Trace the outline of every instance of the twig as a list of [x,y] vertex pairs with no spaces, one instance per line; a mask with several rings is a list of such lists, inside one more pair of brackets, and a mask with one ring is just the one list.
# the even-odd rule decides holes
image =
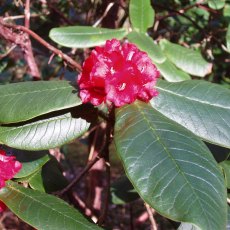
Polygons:
[[147,204],[145,202],[145,206],[148,213],[149,219],[151,223],[151,230],[157,230],[157,225],[155,220],[153,216],[153,213],[151,207]]
[[[25,59],[29,67],[29,71],[32,76],[38,78],[40,78],[40,73],[37,66],[33,53],[31,42],[28,34],[12,30],[12,29],[7,26],[5,26],[9,24],[5,24],[2,17],[0,17],[0,37],[3,37],[6,41],[11,42],[14,46],[14,44],[18,45],[21,49],[23,53]],[[24,27],[24,28],[28,29],[25,27]],[[14,26],[13,24],[12,27]]]
[[62,190],[63,191],[58,192],[58,196],[59,194],[60,196],[66,193],[67,192],[75,186],[83,177],[93,166],[97,161],[101,159],[102,158],[98,155],[99,156],[96,156],[93,160],[89,162],[83,170],[69,185]]
[[[8,16],[3,18],[3,21],[14,20],[25,18],[25,15],[17,15],[15,16]],[[40,17],[44,14],[30,14],[30,18],[35,17]]]
[[111,3],[109,3],[102,16],[94,23],[93,27],[97,27],[106,16],[109,11],[113,6],[115,3],[113,2]]
[[109,118],[107,122],[106,131],[106,141],[104,151],[104,155],[106,174],[106,179],[105,196],[105,200],[103,209],[97,223],[100,225],[105,221],[107,214],[109,206],[110,191],[110,187],[111,175],[110,168],[109,151],[109,147],[112,141],[113,131],[115,115],[115,109],[113,105],[109,110]]
[[110,176],[111,178],[110,171],[110,167],[109,156],[107,153],[105,157],[104,156],[105,161],[106,175],[106,180],[105,195],[104,200],[105,198],[104,206],[100,216],[97,223],[98,224],[100,225],[103,224],[107,215],[109,203],[110,193]]
[[25,9],[24,11],[25,15],[25,27],[29,29],[30,27],[30,0],[26,0]]
[[5,53],[0,55],[0,60],[9,55],[13,49],[14,50],[16,47],[16,45],[12,45]]
[[95,131],[95,133],[93,137],[92,145],[91,146],[89,155],[88,160],[89,161],[91,161],[93,157],[93,155],[95,151],[95,146],[99,131],[99,129],[100,125]]
[[8,28],[10,28],[16,31],[22,31],[30,35],[31,36],[40,43],[48,49],[57,55],[65,61],[66,61],[69,66],[74,69],[75,69],[80,72],[82,71],[81,65],[74,60],[72,58],[65,54],[60,50],[51,45],[43,39],[38,35],[31,30],[23,26],[18,25],[8,24],[4,23],[1,17],[0,18],[0,24]]

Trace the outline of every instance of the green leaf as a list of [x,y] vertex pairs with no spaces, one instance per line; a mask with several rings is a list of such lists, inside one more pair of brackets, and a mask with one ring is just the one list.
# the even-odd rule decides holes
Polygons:
[[151,5],[151,4],[150,0],[130,0],[129,9],[130,20],[132,24],[132,26],[136,31],[145,33],[149,27],[153,26],[154,21],[155,13]]
[[229,23],[227,32],[226,37],[226,42],[228,51],[230,52],[230,25]]
[[47,163],[32,176],[28,180],[30,187],[36,190],[38,190],[42,192],[46,192],[48,193],[55,192],[59,190],[64,189],[68,184],[67,180],[66,179],[63,175],[59,168],[58,162],[54,159],[52,159]]
[[165,54],[171,62],[175,64],[177,67],[190,74],[196,76],[203,77],[206,75],[211,73],[212,69],[212,64],[207,62],[201,55],[199,51],[197,51],[187,48],[181,46],[170,42],[165,39],[162,39],[160,43],[161,46]]
[[141,50],[146,52],[152,60],[153,62],[157,63],[161,63],[165,61],[166,59],[166,58],[158,45],[154,43],[154,41],[147,35],[143,33],[139,33],[134,31],[130,33],[129,33],[127,37],[129,41],[137,45],[137,47]]
[[174,64],[167,59],[163,63],[159,64],[160,63],[155,63],[162,76],[168,81],[171,82],[177,82],[191,79],[191,78],[188,74],[183,71],[180,70],[176,68]]
[[218,10],[223,8],[225,5],[225,0],[208,0],[208,5],[210,8]]
[[190,81],[186,81],[175,83],[169,83],[165,81],[158,81],[157,88],[159,95],[151,100],[152,106],[167,117],[182,125],[192,132],[196,135],[209,142],[225,147],[230,148],[230,91],[227,89],[218,85],[199,80],[192,80]]
[[89,124],[84,119],[78,118],[73,118],[70,113],[68,113],[63,115],[41,120],[23,125],[5,126],[0,126],[0,143],[19,149],[32,150],[43,150],[60,146],[67,143],[83,134],[88,128]]
[[112,183],[110,191],[111,191],[111,202],[114,204],[121,205],[119,204],[124,204],[137,200],[139,197],[138,193],[136,192],[128,178],[124,175],[122,176]]
[[117,151],[123,163],[126,173],[136,190],[146,203],[147,203],[162,215],[174,220],[191,223],[199,227],[204,230],[216,229],[220,230],[226,227],[227,210],[226,197],[226,190],[222,173],[212,155],[204,143],[194,135],[186,129],[167,118],[147,104],[143,102],[137,102],[131,105],[128,105],[116,110],[115,134],[114,135]]
[[187,223],[182,223],[177,230],[199,230],[199,229],[191,224]]
[[[179,226],[178,230],[199,230],[199,229],[192,225],[187,223],[183,223]],[[230,209],[228,205],[228,218],[227,223],[226,230],[230,230]]]
[[98,28],[87,26],[70,26],[66,27],[58,28],[54,28],[50,31],[49,35],[52,40],[61,45],[66,47],[75,48],[85,48],[97,46],[102,45],[104,44],[106,40],[113,39],[113,38],[122,39],[127,33],[125,29],[114,29]]
[[33,152],[22,150],[15,150],[13,151],[16,158],[16,159],[22,163],[22,167],[20,171],[13,177],[18,178],[26,177],[32,174],[41,168],[45,164],[50,160],[50,158],[48,154],[48,151]]
[[62,200],[54,196],[20,186],[15,183],[8,182],[6,187],[0,190],[0,198],[10,209],[13,212],[21,219],[29,224],[35,228],[39,230],[52,230],[56,229],[81,230],[89,229],[94,230],[101,229],[101,228],[87,220],[81,213],[70,206]]
[[76,89],[70,85],[67,81],[39,81],[35,82],[29,82],[17,83],[5,85],[0,86],[0,123],[14,123],[31,119],[40,115],[48,113],[54,111],[72,107],[76,106],[81,104],[81,100],[78,98],[78,94]]
[[225,160],[227,161],[224,161],[220,163],[219,164],[223,171],[225,176],[226,185],[229,190],[230,186],[230,162],[229,160]]

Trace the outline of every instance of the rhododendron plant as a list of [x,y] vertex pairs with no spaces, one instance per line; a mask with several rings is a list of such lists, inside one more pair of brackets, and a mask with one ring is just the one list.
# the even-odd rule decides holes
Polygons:
[[96,106],[104,102],[108,104],[112,103],[117,107],[132,103],[137,99],[142,101],[147,102],[155,96],[157,96],[158,93],[154,87],[159,76],[159,72],[146,53],[139,50],[134,44],[128,43],[121,45],[119,41],[115,39],[106,41],[105,47],[97,47],[92,52],[88,59],[84,63],[82,72],[78,78],[78,82],[80,89],[80,96],[84,104],[85,103],[90,102]]
[[[0,189],[4,187],[5,185],[5,181],[9,180],[14,177],[14,175],[18,173],[20,170],[22,166],[20,162],[15,160],[15,157],[13,156],[7,156],[5,151],[1,150],[0,151]],[[5,204],[0,201],[0,212],[4,211],[6,207]]]
[[[157,1],[143,0],[115,1],[53,1],[2,1],[0,23],[0,148],[14,152],[16,159],[0,150],[0,212],[7,208],[22,220],[38,230],[54,230],[147,229],[167,229],[226,230],[230,224],[230,209],[228,204],[230,196],[230,90],[228,64],[229,60],[223,52],[230,51],[230,41],[224,39],[224,33],[230,39],[230,27],[227,20],[230,3],[224,0],[191,1]],[[54,16],[59,16],[61,20],[55,20],[49,36],[56,44],[47,42],[47,28],[51,28]],[[32,13],[43,17],[34,17],[30,20],[30,3]],[[14,16],[10,4],[20,15]],[[225,87],[211,82],[225,83]],[[19,172],[21,165],[18,161],[23,162],[23,169]],[[21,19],[26,18],[24,27]],[[10,2],[23,2],[17,5]],[[4,219],[3,225],[10,222]],[[62,49],[63,45],[69,49]],[[25,15],[21,15],[24,9]]]

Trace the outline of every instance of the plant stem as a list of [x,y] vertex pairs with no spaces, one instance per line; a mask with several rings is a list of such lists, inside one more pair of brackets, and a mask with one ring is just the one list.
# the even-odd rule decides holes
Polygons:
[[36,40],[41,44],[51,51],[57,55],[65,61],[67,62],[67,66],[68,65],[72,68],[77,70],[79,72],[83,71],[82,70],[81,65],[74,60],[72,58],[65,54],[60,50],[56,48],[47,42],[34,32],[31,30],[23,26],[10,24],[4,23],[4,21],[2,17],[0,17],[0,24],[1,24],[5,27],[10,28],[16,31],[22,31],[26,33],[32,37]]
[[94,159],[90,161],[89,162],[80,174],[65,188],[60,192],[57,194],[61,196],[62,195],[69,191],[69,190],[73,188],[73,186],[75,186],[83,177],[93,166],[97,161],[101,159],[101,157],[100,156],[96,156],[95,158],[94,156]]
[[145,206],[148,213],[149,218],[151,225],[151,230],[157,230],[157,225],[155,219],[154,220],[152,209],[149,205],[145,203]]

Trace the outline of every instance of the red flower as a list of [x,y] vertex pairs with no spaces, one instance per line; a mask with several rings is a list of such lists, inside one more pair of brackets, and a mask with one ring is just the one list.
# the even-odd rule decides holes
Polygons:
[[88,59],[87,58],[83,65],[83,70],[78,79],[78,82],[80,90],[80,96],[84,104],[85,103],[90,102],[96,106],[104,102],[109,104],[112,102],[117,107],[132,103],[137,99],[143,101],[148,102],[152,97],[157,96],[158,93],[154,87],[159,76],[159,72],[146,53],[139,50],[135,45],[128,43],[121,45],[119,41],[115,39],[106,42],[105,47],[97,47],[92,52]]
[[[14,177],[14,175],[18,173],[22,166],[20,162],[16,161],[14,156],[6,156],[6,155],[5,151],[1,150],[0,151],[0,189],[4,187],[5,185],[5,181],[6,181]],[[1,201],[0,204],[0,212],[4,210],[6,206]]]
[[4,211],[5,211],[6,207],[6,205],[2,202],[0,200],[0,213]]

